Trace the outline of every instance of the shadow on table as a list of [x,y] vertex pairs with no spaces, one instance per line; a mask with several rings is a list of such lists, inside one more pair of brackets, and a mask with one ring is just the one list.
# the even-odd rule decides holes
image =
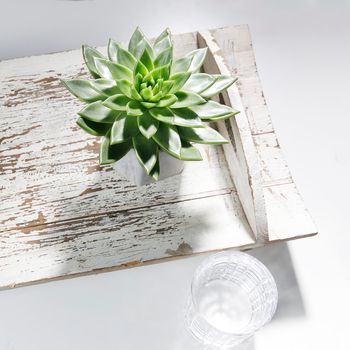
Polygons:
[[278,288],[279,298],[277,310],[274,318],[278,319],[296,317],[301,317],[305,315],[305,308],[294,269],[292,260],[287,243],[281,242],[249,251],[248,253],[258,259],[266,265],[274,277]]
[[[219,348],[210,345],[206,345],[200,342],[193,337],[188,330],[184,328],[177,338],[178,340],[176,346],[172,349],[177,350],[220,350]],[[232,348],[224,348],[227,350],[255,350],[255,345],[254,336],[253,336],[246,340],[242,343]]]

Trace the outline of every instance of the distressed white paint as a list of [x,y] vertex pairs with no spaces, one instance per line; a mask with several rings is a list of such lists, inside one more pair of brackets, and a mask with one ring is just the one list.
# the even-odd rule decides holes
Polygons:
[[[229,144],[223,146],[228,164],[244,209],[250,224],[255,234],[258,239],[268,240],[268,233],[266,213],[261,180],[260,168],[258,164],[258,159],[248,122],[245,112],[245,108],[238,90],[237,84],[233,84],[223,95],[226,104],[230,104],[241,112],[234,118],[218,123],[218,128],[220,132],[233,141]],[[210,31],[202,31],[198,33],[198,39],[200,47],[209,47],[209,53],[203,68],[213,74],[231,75],[232,73],[229,68],[227,61],[221,52],[221,49]]]
[[249,30],[245,25],[198,32],[199,46],[209,46],[210,54],[205,64],[207,70],[216,73],[236,75],[238,79],[236,86],[231,86],[223,96],[225,102],[238,108],[241,112],[237,118],[230,120],[229,124],[224,122],[219,122],[219,130],[225,134],[234,136],[235,146],[229,145],[224,148],[226,157],[243,206],[252,227],[257,236],[258,241],[266,242],[278,239],[286,239],[303,235],[308,235],[316,233],[316,229],[294,183],[281,151],[270,117],[258,75]]
[[[135,266],[150,261],[232,247],[249,247],[257,244],[253,231],[257,236],[268,229],[268,240],[286,239],[311,234],[315,231],[281,156],[274,134],[262,138],[260,134],[273,131],[261,93],[248,31],[244,25],[212,31],[207,39],[217,43],[223,54],[220,63],[221,68],[234,59],[238,67],[229,69],[240,77],[239,90],[229,90],[230,102],[234,94],[236,102],[245,107],[245,113],[241,113],[234,131],[237,141],[244,140],[236,161],[229,157],[234,147],[225,149],[228,165],[222,147],[200,146],[204,162],[187,162],[182,174],[148,186],[136,187],[119,174],[113,166],[97,166],[99,140],[88,135],[75,126],[76,112],[83,106],[61,86],[58,79],[88,75],[83,64],[80,50],[12,60],[0,62],[0,178],[0,288],[43,281],[49,279],[101,271],[112,268]],[[197,47],[197,32],[174,36],[176,54],[181,55]],[[256,209],[256,201],[260,195],[262,204]],[[241,202],[237,193],[232,177],[236,182]],[[240,183],[237,174],[242,174]],[[248,224],[244,209],[251,225]]]

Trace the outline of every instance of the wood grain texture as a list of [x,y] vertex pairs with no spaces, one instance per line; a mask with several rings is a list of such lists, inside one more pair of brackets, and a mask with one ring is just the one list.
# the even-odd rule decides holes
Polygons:
[[[236,86],[231,86],[223,96],[226,103],[237,107],[241,112],[238,117],[227,122],[220,122],[219,128],[222,133],[233,136],[236,144],[224,147],[225,153],[231,172],[249,222],[256,235],[258,241],[263,243],[279,239],[286,239],[303,235],[313,235],[317,231],[296,187],[281,151],[271,120],[257,71],[254,53],[248,27],[244,25],[198,32],[199,46],[208,46],[211,54],[205,63],[207,70],[212,72],[237,76],[238,80]],[[239,168],[242,171],[237,171],[237,163]]]
[[[238,84],[233,84],[222,96],[225,103],[233,106],[241,112],[234,118],[218,123],[218,129],[227,138],[231,140],[231,143],[223,146],[228,164],[246,215],[251,227],[257,238],[267,240],[268,236],[268,232],[266,212],[257,154],[251,133],[243,102],[238,89]],[[212,32],[208,31],[200,31],[198,35],[199,46],[209,48],[209,53],[204,64],[204,70],[210,73],[215,74],[232,75],[233,73],[229,67],[229,61],[223,54],[221,46],[219,46]],[[229,49],[232,53],[233,46]],[[227,45],[226,41],[223,45]]]
[[[280,162],[280,152],[277,141],[272,135],[260,138],[262,133],[273,132],[271,121],[266,119],[266,103],[251,95],[251,89],[262,91],[254,70],[245,67],[245,60],[255,67],[248,30],[244,25],[215,31],[209,33],[223,49],[227,63],[233,56],[239,65],[231,70],[240,77],[239,89],[235,92],[237,100],[245,111],[246,120],[244,133],[250,135],[250,148],[254,153],[243,150],[236,166],[220,146],[200,146],[204,162],[187,162],[182,174],[151,185],[136,187],[116,171],[115,166],[98,166],[99,139],[88,135],[75,125],[76,113],[83,106],[60,85],[59,79],[88,76],[79,50],[11,60],[0,62],[0,113],[2,121],[0,128],[0,289],[116,268],[137,266],[144,263],[214,250],[236,247],[250,247],[261,243],[256,241],[260,227],[266,226],[269,240],[285,239],[302,236],[314,232],[310,221],[300,220],[304,214],[304,207],[285,164]],[[256,215],[254,197],[243,196],[232,171],[233,165],[240,171],[246,171],[252,163],[246,162],[247,157],[254,160],[253,170],[261,175],[255,191],[263,197],[265,220]],[[198,47],[197,32],[174,36],[175,55],[179,56]],[[287,230],[281,220],[272,225],[276,215],[284,217],[291,226]],[[241,177],[248,194],[251,190],[249,177]],[[237,140],[243,137],[243,129],[236,127]]]

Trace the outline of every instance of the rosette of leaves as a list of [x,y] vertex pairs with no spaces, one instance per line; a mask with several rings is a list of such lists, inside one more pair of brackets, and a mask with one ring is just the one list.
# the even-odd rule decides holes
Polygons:
[[197,143],[210,144],[222,144],[228,142],[217,131],[210,127],[208,123],[232,117],[239,111],[209,99],[226,89],[236,80],[231,76],[213,75],[198,72],[206,56],[207,48],[197,49],[178,59],[173,59],[173,46],[169,30],[165,30],[152,44],[147,40],[138,27],[129,41],[128,48],[124,48],[113,40],[109,41],[107,58],[93,48],[83,45],[83,56],[87,67],[93,79],[89,80],[76,79],[62,81],[68,90],[79,99],[87,104],[78,114],[77,124],[88,133],[102,138],[100,149],[100,164],[108,164],[119,160],[133,148],[139,162],[146,172],[156,180],[160,174],[159,152],[163,151],[178,159],[193,161],[202,160],[200,152],[193,144]]

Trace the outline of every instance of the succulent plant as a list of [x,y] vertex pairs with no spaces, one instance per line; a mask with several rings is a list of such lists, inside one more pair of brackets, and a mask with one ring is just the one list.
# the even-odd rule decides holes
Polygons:
[[237,114],[237,110],[209,99],[229,87],[235,80],[232,76],[212,75],[198,72],[206,56],[207,48],[197,49],[178,59],[173,60],[173,46],[169,29],[162,32],[152,45],[145,37],[138,27],[130,39],[127,50],[110,38],[108,46],[108,59],[92,47],[83,46],[83,56],[87,67],[93,78],[92,80],[75,79],[62,81],[68,90],[79,99],[88,103],[78,114],[77,124],[88,133],[97,136],[103,136],[100,148],[100,164],[109,164],[119,160],[133,148],[138,160],[146,172],[156,180],[159,175],[159,152],[163,151],[176,158],[189,161],[203,160],[199,151],[192,143],[221,144],[228,142],[216,131],[206,123],[225,119]]

